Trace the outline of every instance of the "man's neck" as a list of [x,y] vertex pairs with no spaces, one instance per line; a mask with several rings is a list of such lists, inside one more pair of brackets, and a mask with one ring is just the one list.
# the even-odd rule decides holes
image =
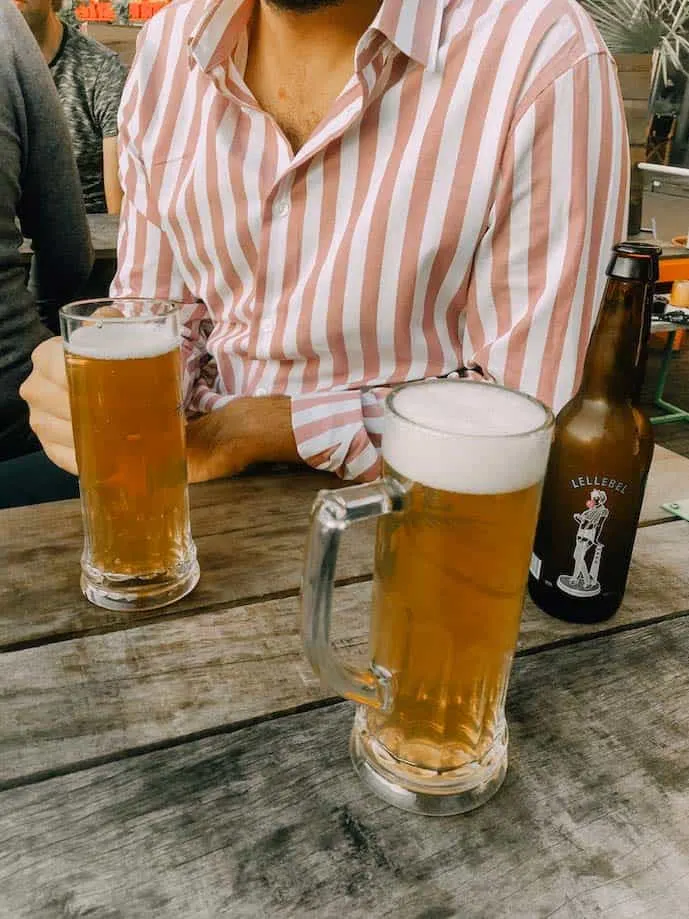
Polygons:
[[334,65],[345,56],[351,56],[359,40],[373,20],[383,0],[346,0],[309,12],[296,12],[280,8],[279,3],[268,0],[259,0],[256,11],[262,40],[270,46],[277,70],[289,71],[296,60],[306,61],[316,57],[322,65],[329,62]]
[[59,50],[63,35],[64,26],[55,13],[51,11],[45,22],[45,28],[40,36],[34,33],[42,53],[47,63],[50,64]]

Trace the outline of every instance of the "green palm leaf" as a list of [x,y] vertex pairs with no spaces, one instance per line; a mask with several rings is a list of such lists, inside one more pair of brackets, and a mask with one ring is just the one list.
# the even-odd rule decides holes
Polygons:
[[685,71],[684,61],[689,50],[689,0],[581,0],[582,5],[588,12],[598,27],[605,42],[612,53],[655,53],[657,66],[666,80],[669,63],[679,70]]

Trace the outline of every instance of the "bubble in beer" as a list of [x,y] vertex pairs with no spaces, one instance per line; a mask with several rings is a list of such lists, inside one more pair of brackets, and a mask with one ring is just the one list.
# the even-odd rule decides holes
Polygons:
[[511,492],[527,488],[541,479],[552,434],[552,417],[541,404],[515,392],[492,384],[463,381],[431,381],[401,389],[391,397],[392,409],[386,409],[382,452],[386,461],[400,475],[435,489],[472,494],[493,494]]

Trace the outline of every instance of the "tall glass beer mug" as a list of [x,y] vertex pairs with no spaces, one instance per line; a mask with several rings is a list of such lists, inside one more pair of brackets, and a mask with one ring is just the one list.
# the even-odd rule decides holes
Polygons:
[[[384,800],[409,811],[437,815],[461,813],[483,804],[499,789],[507,769],[507,731],[504,709],[510,669],[517,640],[527,574],[553,426],[553,416],[545,406],[528,396],[494,385],[464,381],[438,380],[404,385],[389,396],[386,403],[383,443],[384,477],[377,483],[320,493],[314,506],[303,579],[303,625],[305,649],[314,669],[335,691],[359,703],[349,749],[354,765],[362,779]],[[339,540],[350,523],[378,515],[369,670],[358,671],[337,659],[330,645],[332,587]]]
[[60,313],[78,469],[85,539],[82,561],[82,590],[91,603],[114,610],[158,608],[189,593],[199,580],[199,569],[190,529],[185,450],[185,423],[182,405],[179,313],[176,305],[165,300],[88,300],[65,306]]

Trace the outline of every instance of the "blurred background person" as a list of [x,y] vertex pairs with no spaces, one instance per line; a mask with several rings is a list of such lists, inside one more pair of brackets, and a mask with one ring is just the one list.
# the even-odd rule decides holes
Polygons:
[[[77,295],[90,272],[92,255],[87,223],[67,128],[50,74],[29,30],[10,0],[0,0],[0,205],[0,461],[37,451],[39,444],[30,429],[27,405],[19,396],[19,387],[31,370],[31,350],[51,334],[39,315],[36,297],[41,299],[45,322],[56,327],[58,306]],[[36,295],[27,288],[27,264],[20,250],[24,237],[31,237],[35,254]],[[56,466],[56,477],[64,478]]]
[[122,193],[118,179],[117,148],[117,114],[126,76],[126,69],[115,52],[61,21],[58,16],[62,0],[14,0],[26,20],[50,68],[71,134],[87,213],[119,213]]

